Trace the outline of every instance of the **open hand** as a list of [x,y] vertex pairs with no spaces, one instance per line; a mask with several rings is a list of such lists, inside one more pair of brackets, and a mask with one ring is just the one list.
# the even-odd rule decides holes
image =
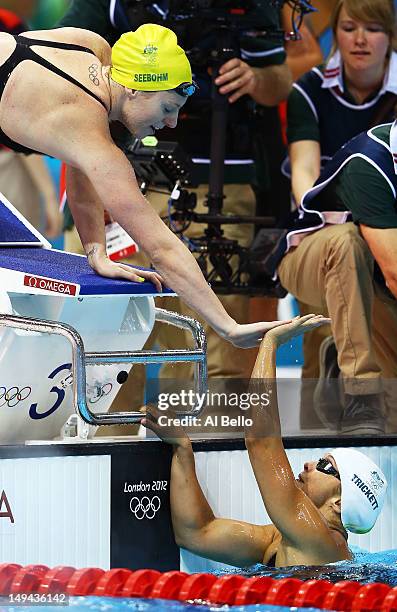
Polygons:
[[231,342],[235,346],[241,348],[249,348],[258,346],[265,335],[269,333],[269,331],[275,328],[282,327],[291,323],[291,320],[287,320],[283,321],[261,322],[241,325],[236,323],[225,337],[225,339]]
[[288,342],[292,339],[325,324],[328,324],[332,321],[322,315],[308,314],[309,315],[295,317],[291,322],[281,326],[275,327],[267,333],[266,340],[274,340],[278,347],[279,346]]

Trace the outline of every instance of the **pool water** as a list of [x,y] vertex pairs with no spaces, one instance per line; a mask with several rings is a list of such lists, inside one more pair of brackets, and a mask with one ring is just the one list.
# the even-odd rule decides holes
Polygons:
[[[294,608],[261,604],[242,606],[224,606],[212,604],[211,606],[176,602],[167,600],[155,599],[130,599],[99,597],[71,597],[68,606],[45,606],[23,607],[23,612],[60,612],[63,610],[73,612],[156,612],[219,612],[223,611],[238,612],[292,612],[325,612],[315,608]],[[21,608],[7,606],[0,609],[9,612],[21,612]]]
[[257,575],[270,576],[274,578],[279,578],[294,577],[302,580],[317,579],[329,580],[334,583],[343,580],[355,580],[364,584],[370,582],[380,582],[393,587],[397,585],[397,550],[392,550],[375,553],[369,553],[356,548],[351,548],[355,558],[350,561],[342,561],[322,566],[297,566],[285,568],[271,568],[261,565],[254,566],[245,572],[237,572],[247,577]]
[[[247,577],[261,575],[276,578],[294,577],[302,580],[317,579],[326,579],[332,582],[337,582],[341,580],[356,580],[363,584],[371,582],[379,582],[384,583],[392,587],[397,586],[397,550],[391,550],[378,553],[370,553],[357,549],[353,549],[354,557],[353,561],[343,561],[323,566],[298,566],[286,568],[271,568],[261,565],[256,565],[243,572],[241,570],[234,572]],[[70,597],[69,606],[23,606],[23,612],[60,612],[64,609],[73,612],[120,612],[124,611],[147,612],[207,612],[225,610],[233,612],[297,612],[320,612],[315,608],[294,608],[261,604],[242,606],[199,605],[158,599],[127,599],[89,596],[91,597]],[[0,608],[9,612],[20,612],[20,608],[9,606]]]

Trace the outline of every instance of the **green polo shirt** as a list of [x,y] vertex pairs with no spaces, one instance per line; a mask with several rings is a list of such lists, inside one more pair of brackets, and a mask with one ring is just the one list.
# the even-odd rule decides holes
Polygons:
[[[366,225],[370,227],[382,229],[397,228],[397,203],[389,184],[382,174],[369,162],[361,158],[357,157],[349,161],[332,182],[315,198],[322,210],[335,210],[335,203],[338,210],[350,210],[355,223]],[[377,127],[373,132],[375,136],[389,144],[390,125]]]
[[77,27],[90,30],[96,32],[108,41],[112,46],[122,33],[115,30],[110,22],[109,11],[110,0],[72,0],[71,4],[67,12],[56,26],[61,27]]
[[288,99],[287,110],[287,137],[289,144],[304,140],[311,140],[321,143],[321,157],[330,158],[349,140],[371,126],[394,120],[394,109],[389,102],[391,94],[387,93],[380,95],[376,91],[361,104],[357,104],[345,85],[344,92],[332,88],[322,87],[324,66],[319,66],[306,73],[294,84]]

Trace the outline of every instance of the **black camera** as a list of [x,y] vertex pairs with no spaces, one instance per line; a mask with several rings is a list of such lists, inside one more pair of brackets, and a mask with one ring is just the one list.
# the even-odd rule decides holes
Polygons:
[[[279,230],[274,229],[275,219],[270,217],[226,215],[222,213],[224,197],[224,169],[229,107],[227,96],[220,94],[214,82],[220,66],[233,57],[240,57],[240,36],[259,37],[273,40],[298,39],[299,35],[298,29],[305,13],[312,11],[311,0],[268,0],[278,10],[287,2],[292,8],[291,30],[287,33],[260,20],[264,18],[257,0],[169,0],[167,9],[159,13],[157,4],[149,0],[124,1],[132,29],[145,22],[152,21],[168,26],[176,32],[181,45],[187,52],[193,65],[212,68],[212,86],[209,98],[211,105],[211,127],[209,189],[206,204],[209,212],[202,214],[196,213],[196,196],[188,189],[195,186],[194,169],[192,162],[177,143],[161,142],[151,148],[138,141],[128,150],[127,154],[141,182],[141,188],[144,193],[150,184],[170,191],[168,221],[172,230],[180,236],[195,255],[204,275],[217,293],[284,296],[286,291],[273,280],[267,270],[267,262],[272,250],[272,246],[282,235]],[[241,247],[237,241],[226,238],[222,228],[228,224],[253,224],[259,230],[251,248]],[[192,239],[186,237],[185,233],[192,222],[206,225],[203,235]]]
[[[199,214],[195,210],[197,202],[195,193],[188,190],[197,186],[194,180],[193,164],[191,159],[178,143],[165,141],[147,144],[138,139],[125,152],[134,168],[141,189],[144,194],[154,186],[170,193],[168,209],[168,216],[164,219],[172,230],[182,238],[196,257],[204,275],[215,291],[220,294],[232,293],[284,297],[286,292],[280,284],[272,279],[268,262],[274,246],[284,236],[284,230],[274,229],[274,219],[270,217],[245,217],[226,215]],[[225,239],[222,235],[210,238],[206,233],[196,239],[184,239],[184,234],[192,222],[210,225],[240,224],[242,222],[270,226],[259,230],[250,248],[241,247],[236,240]],[[229,261],[237,255],[239,263],[234,272]]]
[[131,29],[134,30],[146,22],[158,23],[174,30],[177,34],[180,42],[188,55],[204,33],[222,24],[227,27],[256,31],[272,40],[296,40],[300,38],[299,29],[304,15],[317,10],[312,5],[312,0],[268,0],[272,6],[279,9],[286,3],[292,8],[290,29],[287,33],[280,29],[268,28],[268,24],[260,24],[255,10],[257,6],[255,0],[169,0],[166,10],[160,10],[157,4],[151,0],[125,0],[123,2]]

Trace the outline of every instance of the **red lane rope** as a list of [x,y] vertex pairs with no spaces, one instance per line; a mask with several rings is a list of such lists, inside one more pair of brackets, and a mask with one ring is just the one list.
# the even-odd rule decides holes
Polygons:
[[160,572],[150,569],[132,570],[121,568],[105,571],[99,568],[89,568],[77,569],[70,566],[58,566],[51,569],[44,565],[27,565],[10,564],[0,564],[0,595],[5,596],[23,593],[57,594],[62,593],[75,596],[139,597],[168,599],[200,603],[238,605],[257,604],[269,604],[302,607],[316,607],[324,610],[362,612],[397,612],[397,589],[381,583],[362,584],[352,581],[341,581],[334,584],[327,580],[310,580],[304,581],[294,578],[277,579],[259,576],[248,578],[234,574],[218,577],[206,573],[190,575],[179,571]]

